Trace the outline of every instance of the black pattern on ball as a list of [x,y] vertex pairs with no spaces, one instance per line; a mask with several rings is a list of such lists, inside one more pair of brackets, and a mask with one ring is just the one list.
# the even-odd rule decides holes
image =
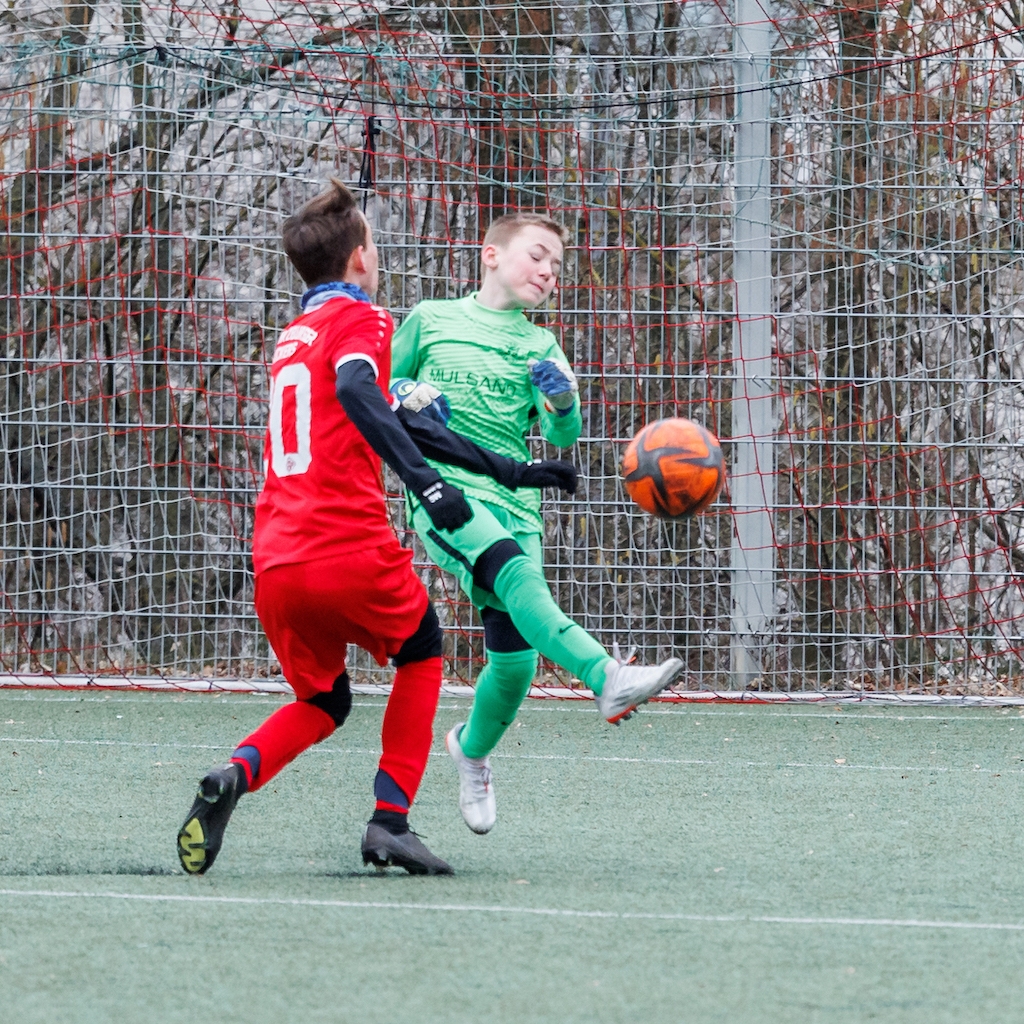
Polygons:
[[624,478],[627,483],[638,482],[646,477],[650,479],[656,491],[660,512],[667,517],[672,515],[669,504],[670,498],[666,488],[661,466],[661,458],[684,456],[684,461],[697,465],[701,465],[701,460],[692,458],[687,450],[675,446],[648,449],[641,444],[637,448],[637,467]]

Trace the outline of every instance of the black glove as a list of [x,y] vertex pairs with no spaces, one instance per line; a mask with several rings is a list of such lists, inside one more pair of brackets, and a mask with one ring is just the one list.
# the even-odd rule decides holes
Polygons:
[[461,490],[446,482],[438,475],[435,481],[431,483],[418,494],[419,499],[435,527],[442,530],[453,531],[468,523],[473,517],[473,512]]
[[525,463],[516,463],[515,478],[512,487],[531,487],[535,488],[556,487],[571,495],[576,493],[578,478],[577,469],[573,463],[563,460],[544,460],[544,461]]

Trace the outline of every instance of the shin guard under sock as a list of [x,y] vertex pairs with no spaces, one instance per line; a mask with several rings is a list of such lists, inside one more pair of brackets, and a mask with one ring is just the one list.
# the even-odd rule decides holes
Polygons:
[[536,674],[538,659],[535,650],[512,652],[488,652],[486,665],[476,682],[473,703],[469,719],[459,735],[459,745],[466,757],[479,758],[487,756],[497,745],[501,737],[511,724]]
[[[427,764],[433,736],[432,727],[440,690],[442,675],[442,659],[437,657],[403,664],[396,671],[382,726],[382,756],[379,763],[380,772],[385,773],[398,788],[400,794],[387,793],[388,799],[377,798],[376,809],[406,813],[414,800]],[[398,801],[398,795],[405,795],[405,807]]]
[[512,557],[500,570],[494,582],[494,593],[504,604],[516,628],[525,640],[545,657],[570,672],[582,681],[596,694],[600,694],[604,683],[606,666],[611,660],[609,653],[581,627],[566,616],[554,601],[540,567],[527,556]]
[[[284,767],[309,747],[328,738],[335,730],[335,721],[328,713],[309,703],[298,700],[277,710],[252,734],[242,741],[238,748],[253,747],[258,751],[258,772],[250,781],[249,791],[254,791],[267,783]],[[239,762],[246,759],[232,759]]]

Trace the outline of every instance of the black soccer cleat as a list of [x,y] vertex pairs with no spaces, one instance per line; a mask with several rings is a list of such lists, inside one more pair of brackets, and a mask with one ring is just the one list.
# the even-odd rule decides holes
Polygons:
[[221,847],[226,826],[238,800],[249,789],[244,768],[235,762],[212,768],[200,782],[196,799],[177,837],[177,852],[183,868],[188,874],[203,874],[211,867]]
[[362,856],[364,864],[372,864],[380,870],[390,866],[402,867],[412,875],[453,875],[453,869],[444,861],[430,852],[415,833],[411,831],[396,836],[381,825],[371,821],[366,827],[362,840]]

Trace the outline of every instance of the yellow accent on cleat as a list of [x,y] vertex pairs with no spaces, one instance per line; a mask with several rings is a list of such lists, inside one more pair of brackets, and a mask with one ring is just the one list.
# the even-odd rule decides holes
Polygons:
[[196,874],[202,871],[206,863],[206,841],[200,821],[196,818],[191,818],[182,828],[178,837],[178,844],[179,858],[185,871],[191,874]]

